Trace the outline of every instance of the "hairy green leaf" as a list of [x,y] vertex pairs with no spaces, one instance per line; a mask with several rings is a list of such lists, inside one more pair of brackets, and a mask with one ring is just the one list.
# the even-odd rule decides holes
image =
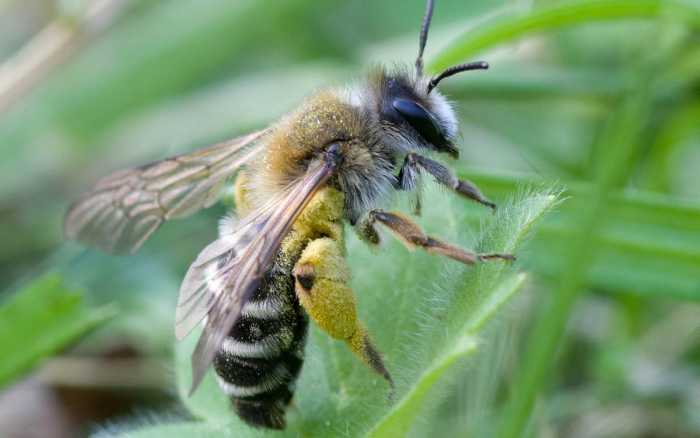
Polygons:
[[[517,266],[497,261],[486,263],[470,268],[421,252],[408,253],[397,241],[389,240],[379,255],[354,238],[349,238],[349,259],[356,275],[351,282],[360,302],[360,312],[385,358],[397,384],[394,402],[389,401],[389,387],[353,357],[344,345],[332,340],[312,326],[305,361],[292,408],[288,412],[287,434],[291,436],[354,436],[370,432],[375,436],[407,432],[423,408],[425,398],[444,373],[459,361],[478,351],[480,330],[525,283],[526,275],[517,270]],[[211,371],[191,399],[186,396],[190,383],[190,357],[197,335],[192,335],[176,349],[178,389],[188,409],[202,424],[171,425],[151,428],[136,436],[156,436],[167,431],[179,436],[191,431],[216,436],[246,436],[251,430],[232,413],[229,402],[217,386]],[[484,225],[476,246],[482,252],[516,252],[537,221],[558,202],[558,193],[550,190],[521,190],[516,197],[504,205],[494,217],[482,209]],[[467,245],[464,201],[449,194],[439,193],[431,186],[431,208],[421,220],[428,232]],[[386,309],[393,309],[388,319]]]
[[[700,301],[700,283],[696,273],[700,271],[700,207],[683,200],[644,191],[627,190],[612,192],[606,219],[595,235],[589,237],[598,248],[598,255],[587,274],[587,284],[597,289],[612,293],[632,293],[650,297]],[[528,246],[524,261],[530,269],[549,278],[556,278],[562,273],[564,256],[570,251],[570,242],[576,231],[577,218],[589,207],[584,204],[566,202],[553,214],[545,219],[537,236]],[[461,173],[477,183],[486,192],[498,198],[505,196],[525,181],[535,184],[539,178],[499,174],[468,169]],[[593,189],[592,184],[581,182],[566,183],[567,189],[562,195],[567,198],[587,199]],[[474,224],[479,221],[478,211],[470,210],[470,219]]]

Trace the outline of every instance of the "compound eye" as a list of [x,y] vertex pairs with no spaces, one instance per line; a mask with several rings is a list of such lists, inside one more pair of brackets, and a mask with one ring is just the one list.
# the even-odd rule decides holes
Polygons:
[[395,99],[392,104],[393,108],[401,115],[404,120],[408,123],[428,142],[438,147],[444,145],[446,141],[436,120],[419,104],[411,100],[403,99]]

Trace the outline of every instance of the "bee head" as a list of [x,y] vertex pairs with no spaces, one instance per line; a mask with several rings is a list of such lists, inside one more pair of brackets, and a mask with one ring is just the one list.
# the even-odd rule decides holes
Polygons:
[[451,67],[432,77],[425,77],[423,70],[423,54],[426,44],[434,6],[434,0],[428,0],[421,28],[418,54],[415,64],[415,76],[405,71],[387,73],[383,70],[379,70],[379,74],[374,74],[370,81],[378,95],[378,107],[382,129],[396,149],[402,150],[422,147],[445,153],[457,158],[458,150],[454,143],[458,128],[457,120],[453,108],[436,88],[442,80],[464,71],[487,69],[489,65],[485,62],[466,63]]
[[408,98],[397,97],[391,101],[392,108],[403,120],[407,124],[427,143],[435,147],[438,151],[447,152],[453,155],[457,155],[457,150],[447,138],[445,131],[436,117],[419,102]]
[[424,148],[447,153],[454,157],[458,157],[458,150],[454,143],[458,128],[457,118],[451,106],[439,92],[427,93],[424,78],[414,78],[404,71],[389,73],[381,70],[372,82],[378,87],[378,109],[380,124],[385,140],[399,150],[413,150],[419,148]]

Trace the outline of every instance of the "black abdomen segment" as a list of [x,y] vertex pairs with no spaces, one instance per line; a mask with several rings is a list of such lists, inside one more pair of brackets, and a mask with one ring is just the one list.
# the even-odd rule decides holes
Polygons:
[[281,429],[285,428],[285,411],[293,395],[295,382],[301,369],[308,322],[306,315],[296,299],[291,275],[284,275],[285,279],[269,274],[251,301],[244,305],[241,318],[234,326],[217,353],[213,363],[221,389],[230,397],[236,413],[251,426]]

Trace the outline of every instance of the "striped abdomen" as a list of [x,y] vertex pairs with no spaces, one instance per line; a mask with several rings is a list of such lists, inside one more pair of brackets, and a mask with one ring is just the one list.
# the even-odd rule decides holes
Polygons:
[[302,365],[308,320],[294,293],[294,283],[289,263],[284,263],[279,257],[251,300],[243,306],[240,320],[235,324],[216,355],[214,365],[220,387],[229,396],[238,415],[249,424],[254,426],[281,429],[285,427],[285,411],[293,395],[295,382]]

